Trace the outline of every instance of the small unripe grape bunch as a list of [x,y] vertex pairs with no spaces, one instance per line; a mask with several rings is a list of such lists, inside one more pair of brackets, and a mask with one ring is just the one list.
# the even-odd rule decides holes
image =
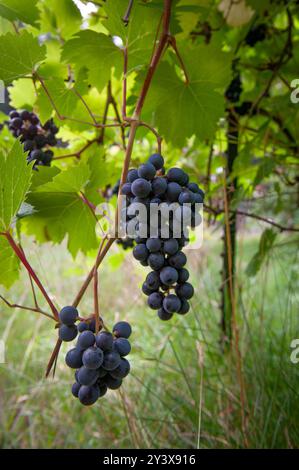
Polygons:
[[[131,346],[128,340],[132,332],[130,324],[124,321],[120,321],[114,325],[112,333],[105,331],[101,331],[95,334],[95,321],[89,322],[81,321],[76,328],[76,332],[79,333],[76,346],[68,351],[65,358],[66,365],[75,371],[75,382],[72,386],[72,394],[84,405],[88,406],[94,404],[98,399],[106,394],[108,389],[115,390],[120,388],[124,378],[130,373],[130,364],[126,357],[131,352]],[[72,307],[65,307],[59,314],[63,334],[59,333],[59,337],[65,341],[70,341],[71,334],[66,334],[65,326],[72,329],[74,325],[75,318],[78,319],[78,312]],[[72,340],[78,335],[74,334]]]
[[[126,225],[127,231],[137,244],[133,250],[133,256],[144,266],[149,266],[152,270],[148,275],[142,287],[143,293],[148,296],[148,304],[150,308],[158,311],[158,315],[161,320],[169,320],[176,313],[182,315],[186,314],[190,308],[189,301],[194,295],[193,286],[188,282],[189,273],[185,266],[187,262],[186,254],[181,250],[189,243],[189,231],[201,224],[200,207],[204,200],[204,193],[197,183],[189,182],[189,177],[181,168],[171,168],[166,172],[164,166],[164,158],[159,154],[154,154],[149,157],[148,161],[137,169],[129,170],[126,183],[121,187],[121,194],[127,199],[122,222]],[[152,209],[156,204],[162,216],[156,219],[154,236],[153,231]],[[163,208],[168,216],[171,206],[174,213],[164,221]],[[166,226],[168,230],[167,236],[163,230]],[[140,213],[144,213],[144,219],[140,218]],[[142,235],[140,231],[141,225],[143,229]]]
[[27,110],[17,111],[10,111],[10,119],[8,126],[14,137],[19,138],[23,145],[25,152],[28,152],[27,161],[30,162],[34,161],[34,168],[39,165],[46,166],[50,166],[54,154],[50,147],[53,147],[57,145],[56,135],[59,130],[54,123],[52,118],[43,125],[41,124],[36,114]]

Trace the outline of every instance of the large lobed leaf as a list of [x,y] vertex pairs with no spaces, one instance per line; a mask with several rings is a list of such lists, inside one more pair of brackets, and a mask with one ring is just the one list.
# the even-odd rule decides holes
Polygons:
[[11,83],[15,79],[29,75],[35,70],[37,65],[45,59],[45,53],[46,51],[45,46],[40,46],[37,39],[31,34],[25,31],[22,34],[16,35],[8,33],[0,37],[0,55],[1,59],[0,66],[0,80],[3,80],[7,84]]
[[160,133],[169,141],[178,146],[184,145],[185,139],[194,135],[201,139],[213,138],[219,118],[224,115],[224,105],[223,90],[230,81],[231,67],[230,55],[223,52],[215,46],[199,46],[190,48],[182,44],[181,53],[187,72],[189,80],[188,85],[177,72],[175,66],[163,61],[159,67],[146,101],[144,110],[147,116],[151,116]]
[[97,246],[97,240],[95,230],[96,220],[91,208],[84,200],[83,193],[86,186],[91,191],[90,185],[91,183],[90,166],[82,161],[79,165],[73,166],[61,172],[53,167],[40,177],[35,178],[34,192],[31,193],[28,198],[28,203],[32,205],[35,211],[31,216],[22,220],[27,233],[35,235],[40,242],[51,240],[59,244],[68,235],[68,249],[74,257],[80,250],[86,253]]
[[23,22],[28,24],[35,25],[39,17],[39,11],[37,7],[37,0],[1,0],[0,5],[0,16],[10,21],[14,21],[19,20]]
[[120,49],[114,45],[112,38],[102,33],[98,33],[91,30],[86,30],[80,32],[73,38],[66,42],[63,48],[62,59],[66,62],[74,65],[78,74],[81,68],[87,68],[89,73],[89,79],[91,84],[95,86],[101,91],[107,84],[111,77],[111,70],[114,68],[119,74],[122,66],[122,54]]

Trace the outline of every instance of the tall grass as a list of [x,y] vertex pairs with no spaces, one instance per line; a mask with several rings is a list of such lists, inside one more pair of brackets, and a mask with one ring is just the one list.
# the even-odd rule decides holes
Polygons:
[[[134,328],[132,339],[133,350],[131,355],[132,373],[126,380],[121,392],[110,392],[93,407],[84,409],[71,395],[72,373],[64,364],[65,345],[59,359],[55,379],[43,379],[44,371],[57,335],[54,325],[48,319],[26,311],[12,310],[1,304],[1,336],[6,344],[6,363],[0,365],[0,442],[2,448],[102,448],[164,448],[233,448],[254,447],[258,448],[297,447],[299,442],[299,427],[298,386],[299,366],[290,362],[290,344],[293,338],[299,337],[297,258],[296,244],[289,238],[280,238],[271,256],[255,279],[244,276],[244,270],[258,243],[258,237],[240,239],[238,274],[238,326],[241,340],[242,370],[246,393],[245,424],[242,428],[240,393],[234,349],[225,351],[221,349],[219,324],[220,246],[216,236],[211,236],[199,252],[190,252],[189,258],[196,295],[192,301],[192,313],[163,323],[156,318],[156,314],[145,306],[145,298],[139,291],[146,271],[136,266],[128,253],[124,263],[116,269],[114,264],[120,255],[117,246],[105,262],[100,274],[101,310],[108,325],[121,318],[130,320]],[[71,301],[91,261],[82,257],[75,262],[71,260],[63,247],[40,248],[28,240],[26,246],[29,256],[51,293],[56,296],[61,306]],[[4,294],[9,300],[29,305],[33,303],[26,273],[10,292]],[[88,294],[81,307],[82,315],[92,312],[92,297]]]

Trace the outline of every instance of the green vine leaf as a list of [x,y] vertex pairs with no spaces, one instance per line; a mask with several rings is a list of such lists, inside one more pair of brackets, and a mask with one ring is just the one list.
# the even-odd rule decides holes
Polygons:
[[62,55],[62,60],[73,65],[78,75],[81,68],[87,68],[90,83],[95,86],[101,91],[107,84],[111,77],[113,68],[118,76],[121,72],[123,60],[121,50],[115,45],[110,37],[102,33],[98,33],[91,30],[86,30],[80,32],[73,38],[66,42],[63,48]]
[[29,194],[28,201],[34,208],[36,213],[29,217],[22,220],[22,224],[27,234],[34,234],[39,243],[51,240],[55,243],[61,243],[66,236],[68,236],[68,249],[74,258],[80,250],[85,253],[97,247],[97,240],[95,232],[95,228],[96,220],[91,210],[77,193],[71,192],[63,192],[59,193],[53,192],[37,192]]
[[39,11],[37,7],[37,0],[1,0],[0,7],[0,16],[10,21],[14,21],[18,20],[31,25],[36,25],[37,21],[39,18]]
[[25,31],[20,34],[16,35],[9,33],[0,37],[0,55],[1,59],[0,68],[0,80],[2,80],[8,84],[14,80],[21,77],[32,74],[36,69],[39,63],[41,63],[45,58],[46,49],[45,46],[40,46],[37,39],[31,34]]
[[8,290],[18,278],[19,274],[20,263],[17,257],[10,246],[5,237],[0,237],[0,284],[4,286]]
[[6,157],[4,154],[0,155],[0,173],[1,177],[0,182],[0,231],[4,231],[8,230],[16,214],[25,200],[30,184],[32,172],[32,164],[27,165],[26,158],[21,144],[18,139]]

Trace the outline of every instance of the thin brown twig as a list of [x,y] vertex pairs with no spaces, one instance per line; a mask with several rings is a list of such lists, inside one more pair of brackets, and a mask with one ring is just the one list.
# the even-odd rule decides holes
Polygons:
[[97,126],[97,121],[94,116],[91,110],[81,94],[73,87],[72,90],[80,100],[86,109],[88,113],[92,119],[95,125]]
[[36,284],[39,288],[45,299],[50,307],[53,314],[56,319],[58,319],[58,312],[55,306],[35,272],[32,267],[29,263],[26,257],[24,252],[17,244],[9,232],[5,232],[4,234],[0,234],[5,236],[8,242],[18,258],[30,274]]
[[87,142],[81,149],[76,152],[75,152],[68,154],[55,157],[53,157],[53,160],[58,160],[73,157],[75,157],[79,159],[83,152],[89,148],[90,146],[98,141],[98,137]]
[[126,45],[123,50],[124,57],[124,61],[123,80],[123,91],[122,110],[122,117],[124,121],[127,115],[126,109],[127,99],[127,80],[128,60],[128,49]]
[[49,375],[53,366],[53,365],[57,360],[62,343],[62,339],[58,339],[55,346],[50,358],[49,362],[47,366],[45,377],[47,378]]
[[17,304],[13,304],[11,303],[1,295],[0,294],[0,299],[2,299],[8,307],[13,308],[18,308],[24,310],[31,311],[37,313],[39,313],[55,321],[56,321],[56,318],[53,316],[42,310],[38,307],[29,307]]
[[107,236],[105,236],[102,240],[99,249],[95,264],[88,275],[82,287],[81,288],[72,304],[75,308],[76,307],[78,306],[82,298],[92,279],[93,279],[94,271],[94,270],[99,268],[101,262],[105,255],[108,251],[113,242],[108,245],[109,242],[109,241],[113,239],[108,240],[107,244],[104,248],[105,243],[107,240]]
[[[273,226],[281,231],[299,232],[299,228],[289,226],[291,227],[284,226],[268,218],[253,213],[240,210],[237,210],[229,209],[229,212],[233,214],[247,216],[245,217],[250,217]],[[205,205],[204,204],[204,209],[208,212],[212,213],[216,216],[221,214],[224,213],[224,209],[216,209],[212,207]]]
[[142,126],[143,127],[148,128],[155,136],[157,141],[158,153],[161,153],[162,141],[163,140],[159,133],[151,126],[145,122],[143,121],[138,121],[138,125]]
[[179,51],[177,46],[176,39],[174,36],[170,36],[168,39],[168,44],[171,46],[175,53],[177,57],[181,67],[184,73],[185,77],[185,82],[187,86],[190,82],[187,70],[181,55]]
[[129,0],[128,6],[126,11],[125,14],[122,19],[126,26],[128,25],[131,12],[133,5],[134,0]]

